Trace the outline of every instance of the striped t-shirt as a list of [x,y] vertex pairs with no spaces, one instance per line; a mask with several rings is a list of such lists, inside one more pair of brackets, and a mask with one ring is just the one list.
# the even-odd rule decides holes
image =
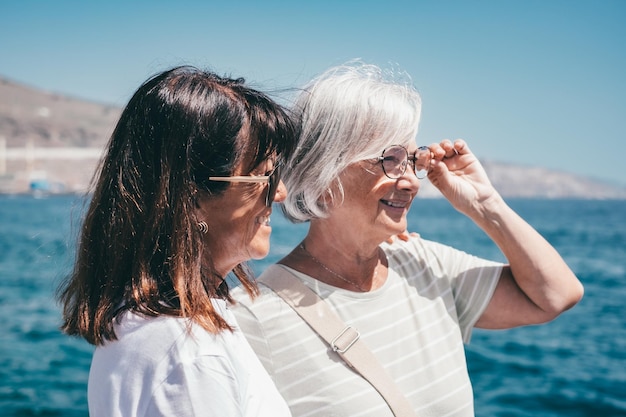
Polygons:
[[[362,339],[396,382],[420,416],[473,416],[473,394],[467,370],[463,342],[469,342],[472,328],[488,304],[500,276],[502,264],[478,258],[444,245],[414,237],[408,241],[381,245],[388,259],[389,272],[387,280],[381,288],[365,293],[354,292],[327,285],[299,272],[289,269],[331,306],[346,323],[358,329]],[[239,288],[232,292],[238,303],[233,309],[239,325],[288,404],[294,416],[368,416],[393,416],[385,402],[371,385],[348,367],[336,353],[281,299],[263,283],[263,278],[271,269],[259,277],[261,296],[253,301]]]

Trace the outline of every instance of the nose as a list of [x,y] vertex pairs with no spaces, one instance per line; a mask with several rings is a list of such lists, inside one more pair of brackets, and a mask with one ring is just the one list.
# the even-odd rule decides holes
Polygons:
[[416,193],[418,192],[420,185],[420,181],[417,177],[415,173],[414,162],[410,161],[407,165],[406,169],[403,175],[397,179],[396,183],[396,187],[401,190]]
[[281,202],[285,200],[287,195],[287,189],[285,185],[281,179],[277,187],[276,194],[274,200],[274,202]]

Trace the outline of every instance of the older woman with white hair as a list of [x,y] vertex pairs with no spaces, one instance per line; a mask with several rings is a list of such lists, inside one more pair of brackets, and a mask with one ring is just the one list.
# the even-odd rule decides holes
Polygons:
[[[445,141],[418,148],[416,141],[422,101],[407,77],[399,80],[375,66],[354,62],[328,70],[305,87],[294,105],[300,131],[298,148],[286,167],[285,182],[291,193],[282,204],[287,217],[294,222],[310,222],[307,236],[277,265],[270,266],[259,279],[261,294],[253,303],[242,291],[237,294],[239,304],[234,310],[240,326],[296,416],[474,415],[473,396],[462,343],[469,343],[473,328],[502,329],[550,321],[580,300],[584,288],[554,248],[510,208],[490,183],[479,161],[463,140]],[[488,261],[413,234],[409,239],[388,239],[407,230],[407,213],[426,175],[457,210],[470,218],[500,247],[508,263]],[[337,321],[345,326],[329,338],[323,333]],[[369,354],[363,362],[355,354]]]

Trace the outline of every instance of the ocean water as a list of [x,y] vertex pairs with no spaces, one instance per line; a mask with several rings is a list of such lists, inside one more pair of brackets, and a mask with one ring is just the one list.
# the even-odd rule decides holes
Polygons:
[[[474,387],[477,416],[626,416],[626,201],[512,200],[508,203],[557,248],[585,285],[585,297],[578,305],[549,324],[502,331],[475,331],[472,342],[467,348],[468,364]],[[54,292],[62,277],[70,271],[78,222],[82,209],[82,199],[72,196],[41,198],[0,196],[0,416],[87,416],[86,386],[93,347],[82,341],[59,333],[60,316],[59,307],[54,300]],[[440,241],[481,256],[501,260],[502,256],[490,240],[468,220],[454,211],[446,201],[419,199],[414,202],[409,218],[409,228],[426,238]],[[254,262],[253,267],[258,272],[288,252],[306,234],[306,225],[291,225],[276,211],[272,217],[273,230],[271,255],[263,261]]]

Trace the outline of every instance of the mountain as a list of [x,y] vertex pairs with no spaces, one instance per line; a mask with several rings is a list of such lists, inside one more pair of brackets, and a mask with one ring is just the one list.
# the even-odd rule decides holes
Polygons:
[[33,88],[0,77],[0,136],[6,138],[6,147],[22,147],[30,140],[37,147],[102,147],[106,142],[122,110],[110,105],[99,104]]
[[[101,152],[113,130],[121,111],[118,107],[88,101],[34,88],[0,77],[0,193],[16,193],[29,192],[40,187],[63,192],[84,192],[87,188],[99,159]],[[616,199],[626,199],[626,187],[619,187],[605,182],[539,167],[483,160],[483,165],[495,187],[504,197],[545,198]],[[423,180],[419,195],[425,198],[435,198],[441,195],[427,180]]]
[[[502,196],[508,198],[576,199],[626,199],[626,187],[621,187],[585,177],[540,167],[506,163],[488,160],[480,160],[492,183]],[[440,192],[427,181],[422,181],[422,186],[418,194],[424,198],[432,198],[441,197]]]

